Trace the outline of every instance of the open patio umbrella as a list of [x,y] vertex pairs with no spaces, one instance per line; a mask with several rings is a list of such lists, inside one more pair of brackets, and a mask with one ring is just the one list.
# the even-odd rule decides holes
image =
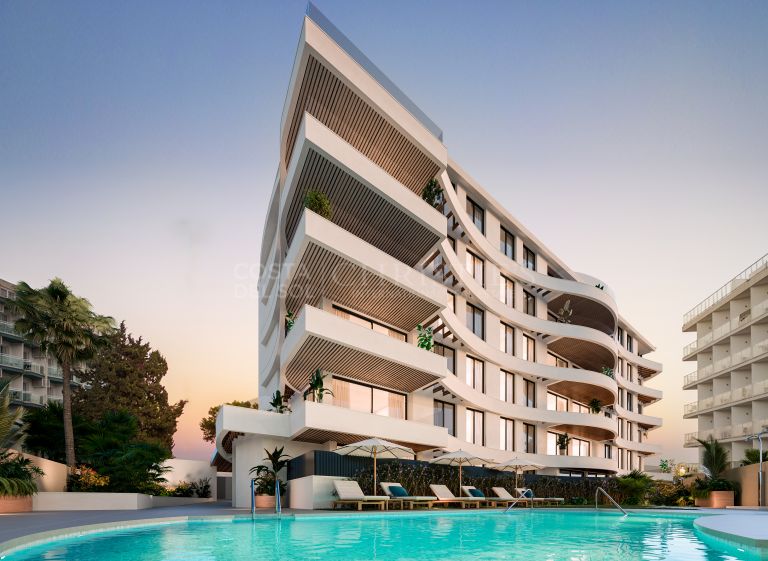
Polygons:
[[373,457],[373,494],[378,495],[376,483],[377,483],[377,458],[402,459],[412,459],[416,453],[408,447],[377,438],[371,438],[359,442],[339,447],[333,451],[341,455]]
[[453,466],[454,465],[458,466],[459,480],[459,489],[461,488],[462,478],[462,466],[481,466],[487,464],[492,464],[493,462],[476,456],[468,452],[461,450],[447,453],[431,460],[430,463]]
[[503,471],[515,471],[515,487],[518,488],[518,478],[519,474],[525,471],[531,471],[545,468],[547,466],[533,462],[517,458],[513,458],[511,459],[493,466],[492,469]]

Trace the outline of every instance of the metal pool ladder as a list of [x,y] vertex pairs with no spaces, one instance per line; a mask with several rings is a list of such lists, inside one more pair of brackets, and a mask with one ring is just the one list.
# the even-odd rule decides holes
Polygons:
[[595,509],[598,510],[598,497],[601,492],[606,497],[610,500],[610,502],[626,516],[629,514],[601,487],[597,487],[595,494]]

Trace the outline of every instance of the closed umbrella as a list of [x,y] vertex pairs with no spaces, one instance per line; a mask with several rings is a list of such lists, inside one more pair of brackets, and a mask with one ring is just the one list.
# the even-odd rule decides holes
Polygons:
[[533,471],[544,468],[547,466],[518,458],[514,458],[493,466],[493,469],[501,471],[515,471],[515,487],[518,488],[518,475],[523,472],[528,471]]
[[458,466],[459,470],[459,489],[461,488],[462,478],[462,466],[479,466],[494,463],[490,461],[476,456],[468,452],[461,450],[456,450],[458,451],[448,453],[430,460],[430,463],[453,466],[454,465]]
[[377,438],[371,438],[359,442],[339,447],[333,451],[341,455],[360,456],[373,458],[373,494],[377,496],[377,458],[402,459],[412,459],[416,453],[408,447]]

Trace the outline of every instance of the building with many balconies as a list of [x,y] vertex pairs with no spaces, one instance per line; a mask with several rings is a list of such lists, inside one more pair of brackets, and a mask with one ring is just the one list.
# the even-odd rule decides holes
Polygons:
[[684,418],[698,420],[698,431],[685,435],[685,447],[699,447],[697,439],[706,440],[711,436],[725,445],[729,451],[732,462],[737,465],[747,449],[755,446],[744,438],[759,432],[768,425],[768,255],[765,255],[736,276],[686,314],[683,321],[683,332],[696,332],[696,339],[684,348],[683,360],[696,362],[696,370],[684,378],[684,389],[696,391],[696,401],[684,405]]
[[[259,411],[224,405],[217,418],[217,465],[232,469],[235,505],[248,506],[248,469],[262,460],[265,448],[283,445],[292,457],[374,436],[408,445],[423,459],[440,450],[466,449],[492,462],[520,457],[547,466],[541,473],[599,476],[643,468],[644,457],[657,451],[645,436],[662,421],[643,412],[645,406],[661,399],[661,392],[646,385],[662,366],[644,356],[655,348],[619,314],[614,293],[602,280],[572,270],[448,156],[440,129],[311,4],[304,21],[281,121],[280,160],[264,227],[259,286]],[[333,393],[320,402],[304,399],[309,376],[318,369],[326,375],[325,384]],[[323,192],[333,205],[329,220],[304,207],[309,190]],[[277,390],[290,397],[291,413],[270,412],[269,402]],[[417,346],[418,325],[432,327],[435,345],[431,352]],[[434,205],[422,199],[424,187],[434,178],[443,194]],[[564,452],[558,448],[558,436],[566,433],[572,438]],[[285,319],[288,313],[296,319],[288,330]]]
[[[15,299],[15,285],[0,278],[0,380],[9,382],[9,386],[12,406],[42,407],[49,401],[62,402],[63,374],[56,361],[42,352],[39,346],[21,337],[14,329],[14,323],[18,316],[8,307],[8,301]],[[77,384],[76,378],[73,384]]]

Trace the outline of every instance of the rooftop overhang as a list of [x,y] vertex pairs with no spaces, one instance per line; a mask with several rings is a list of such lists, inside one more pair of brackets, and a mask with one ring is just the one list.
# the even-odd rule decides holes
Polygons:
[[316,369],[376,386],[406,393],[413,392],[445,377],[447,373],[445,359],[439,355],[347,321],[333,314],[306,304],[301,310],[282,347],[280,361],[285,383],[295,391],[302,392],[307,386],[309,377]]
[[547,349],[557,354],[584,369],[600,373],[603,367],[611,368],[615,368],[616,362],[616,356],[612,352],[601,345],[588,341],[566,337],[562,337],[547,344]]
[[329,198],[332,208],[332,222],[410,266],[415,266],[446,234],[446,220],[443,215],[409,190],[311,115],[305,113],[295,140],[296,148],[291,159],[281,197],[281,205],[286,243],[290,246],[304,210],[304,198],[308,190],[320,191]]
[[333,130],[359,151],[412,191],[419,194],[428,181],[447,165],[447,149],[437,137],[313,20],[305,17],[281,121],[281,160],[286,167],[292,156],[296,137],[304,112],[309,113]]
[[447,305],[446,289],[438,283],[313,212],[304,209],[284,265],[281,286],[285,295],[286,309],[296,312],[307,304],[317,308],[324,298],[349,309],[360,312],[408,332]]

